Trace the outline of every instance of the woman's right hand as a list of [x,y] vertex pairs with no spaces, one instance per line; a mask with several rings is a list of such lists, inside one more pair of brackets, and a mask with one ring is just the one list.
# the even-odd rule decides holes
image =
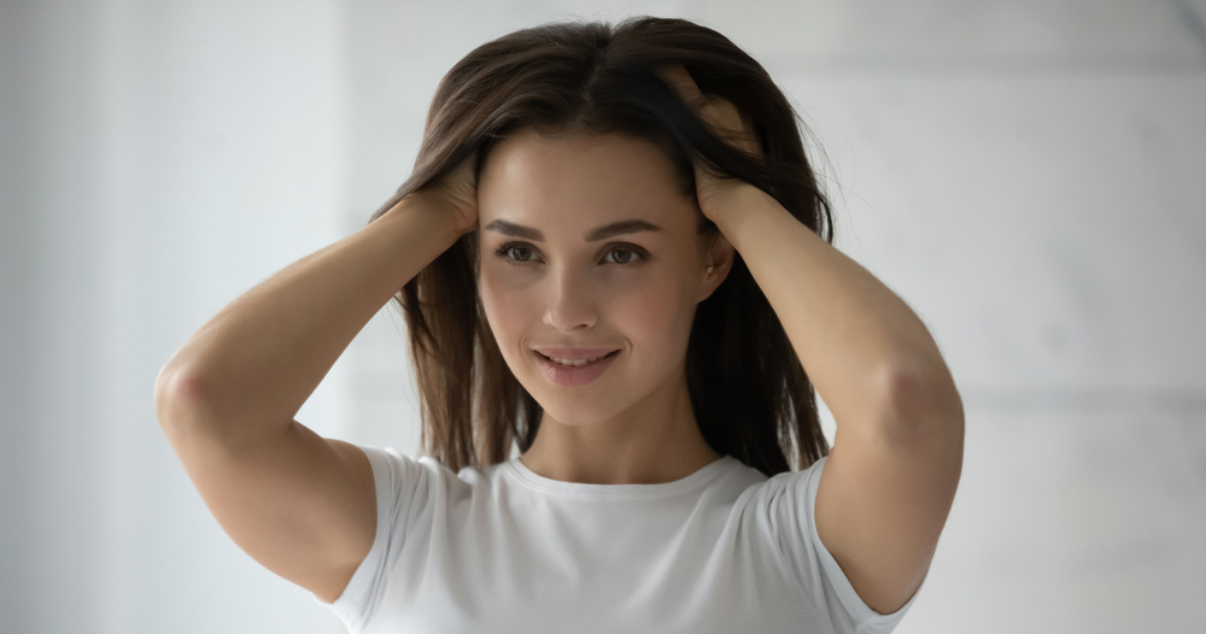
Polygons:
[[458,237],[478,229],[477,185],[475,171],[477,152],[476,150],[440,179],[416,193],[430,203],[442,208],[441,213],[451,214]]

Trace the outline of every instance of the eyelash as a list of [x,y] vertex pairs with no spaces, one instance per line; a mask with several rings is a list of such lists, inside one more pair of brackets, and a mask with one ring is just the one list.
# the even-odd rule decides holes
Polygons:
[[[610,254],[616,251],[628,251],[637,257],[635,259],[630,257],[630,261],[622,263],[615,263],[615,265],[624,268],[631,267],[648,259],[648,256],[644,249],[630,244],[616,244],[606,253]],[[520,266],[531,263],[528,261],[516,260],[512,258],[508,257],[508,252],[515,247],[522,247],[534,252],[536,251],[529,243],[523,242],[509,242],[500,246],[496,251],[496,255],[502,258],[512,265]]]

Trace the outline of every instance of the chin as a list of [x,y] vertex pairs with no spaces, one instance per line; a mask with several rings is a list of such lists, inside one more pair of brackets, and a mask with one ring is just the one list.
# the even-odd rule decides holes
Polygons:
[[614,402],[605,403],[605,407],[595,409],[571,398],[553,396],[551,397],[536,397],[537,402],[541,405],[544,415],[558,423],[570,427],[583,427],[600,423],[615,417],[616,413],[613,409]]

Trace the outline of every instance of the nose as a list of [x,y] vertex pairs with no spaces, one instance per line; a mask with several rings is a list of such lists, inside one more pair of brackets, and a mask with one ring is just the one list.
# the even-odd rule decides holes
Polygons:
[[568,266],[557,267],[557,272],[548,278],[548,287],[544,319],[545,324],[563,332],[571,332],[577,329],[588,329],[593,327],[597,320],[596,299],[592,289],[593,285],[589,275]]

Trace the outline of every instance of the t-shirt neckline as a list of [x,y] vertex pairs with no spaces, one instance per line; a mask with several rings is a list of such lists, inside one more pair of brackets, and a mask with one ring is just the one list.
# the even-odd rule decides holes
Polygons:
[[650,484],[598,484],[561,481],[542,476],[529,469],[517,456],[506,463],[506,472],[523,485],[539,491],[572,497],[602,499],[644,499],[672,495],[686,492],[696,489],[717,475],[736,458],[724,455],[689,475],[670,482]]

